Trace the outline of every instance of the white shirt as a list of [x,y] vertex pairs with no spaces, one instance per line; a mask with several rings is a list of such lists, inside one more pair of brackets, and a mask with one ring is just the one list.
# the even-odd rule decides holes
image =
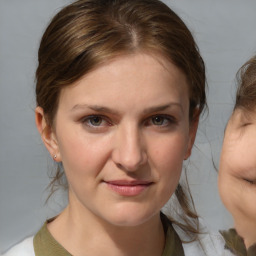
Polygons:
[[3,256],[35,256],[33,244],[33,237],[28,237],[30,238],[27,238],[20,243],[11,248],[8,252],[2,255]]

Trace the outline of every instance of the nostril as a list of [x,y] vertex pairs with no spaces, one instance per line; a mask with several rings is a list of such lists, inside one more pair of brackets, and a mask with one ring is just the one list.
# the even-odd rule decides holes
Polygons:
[[146,164],[147,160],[147,156],[145,152],[142,152],[142,153],[138,159],[138,157],[128,158],[128,159],[124,157],[122,158],[119,154],[119,157],[115,157],[114,160],[116,166],[121,170],[128,172],[133,172],[139,170],[141,167],[142,166]]
[[123,169],[122,165],[119,163],[116,164],[116,165],[119,169]]
[[127,165],[129,164],[116,163],[116,165],[119,169],[124,171],[127,172],[136,171],[138,168],[137,164],[136,166]]

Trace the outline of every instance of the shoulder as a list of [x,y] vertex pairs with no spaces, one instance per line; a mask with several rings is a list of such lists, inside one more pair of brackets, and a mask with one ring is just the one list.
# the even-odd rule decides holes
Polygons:
[[35,256],[33,245],[33,237],[28,237],[30,238],[27,238],[13,247],[8,251],[4,254],[1,256],[18,256],[16,255],[23,256]]
[[[195,256],[193,255],[202,256],[233,256],[233,255],[229,250],[225,249],[225,241],[220,233],[213,232],[209,231],[207,227],[203,224],[202,220],[200,219],[199,225],[200,225],[202,233],[198,236],[198,239],[192,242],[186,243],[183,242],[182,245],[184,250],[185,256]],[[173,225],[177,233],[182,241],[187,241],[190,239],[186,236],[188,235],[182,231],[177,225]]]
[[191,256],[195,255],[202,256],[233,256],[233,255],[229,250],[225,249],[225,242],[221,235],[218,233],[206,233],[201,235],[200,234],[199,240],[191,243],[183,244],[184,251],[186,256]]

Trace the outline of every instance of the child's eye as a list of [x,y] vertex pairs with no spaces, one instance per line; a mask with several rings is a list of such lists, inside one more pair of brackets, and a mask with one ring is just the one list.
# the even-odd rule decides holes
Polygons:
[[245,123],[244,124],[243,122],[242,127],[245,127],[251,125],[253,123],[247,122]]
[[256,185],[256,181],[247,179],[245,179],[243,180],[251,185]]

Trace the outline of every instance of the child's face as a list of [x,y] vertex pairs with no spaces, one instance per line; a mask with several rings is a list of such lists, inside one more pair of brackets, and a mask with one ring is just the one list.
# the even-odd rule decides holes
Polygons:
[[83,212],[83,216],[96,216],[115,225],[138,225],[159,214],[160,210],[176,189],[180,177],[183,159],[189,156],[196,130],[196,125],[192,127],[189,122],[189,98],[187,81],[185,75],[172,64],[167,62],[163,58],[156,59],[149,55],[137,54],[125,57],[121,57],[106,65],[100,67],[87,75],[72,86],[63,89],[60,98],[59,106],[56,117],[56,130],[51,136],[49,149],[51,153],[59,151],[57,160],[63,163],[69,184],[70,200],[70,205],[73,209]]
[[235,226],[241,227],[243,225],[255,226],[256,231],[256,111],[252,113],[241,109],[236,109],[229,120],[225,133],[220,163],[219,176],[219,189],[221,197],[225,205],[232,215],[235,222]]

